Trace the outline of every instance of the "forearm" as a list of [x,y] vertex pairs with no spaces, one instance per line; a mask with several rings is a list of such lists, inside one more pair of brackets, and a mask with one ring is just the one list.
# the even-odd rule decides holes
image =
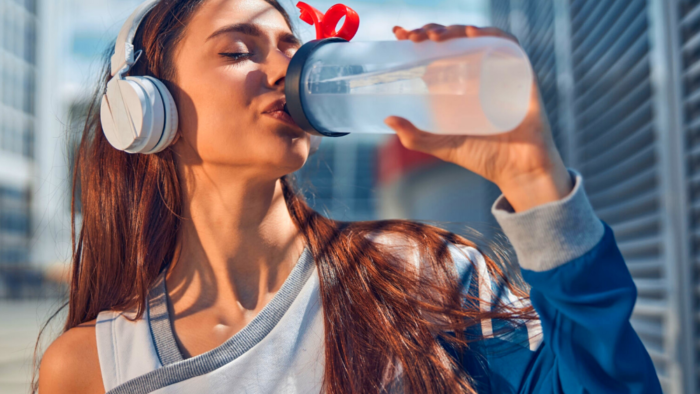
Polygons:
[[[531,368],[525,371],[520,392],[552,392],[557,386],[565,393],[583,391],[601,393],[623,391],[633,393],[661,393],[659,382],[649,355],[631,326],[629,320],[636,298],[636,289],[610,228],[597,218],[584,192],[582,176],[572,171],[569,179],[574,186],[573,190],[561,200],[550,202],[522,212],[515,212],[508,199],[503,196],[494,203],[493,212],[513,245],[523,272],[523,277],[531,286],[531,302],[540,316],[544,342],[536,354]],[[492,367],[497,375],[508,369],[508,359],[493,360]]]

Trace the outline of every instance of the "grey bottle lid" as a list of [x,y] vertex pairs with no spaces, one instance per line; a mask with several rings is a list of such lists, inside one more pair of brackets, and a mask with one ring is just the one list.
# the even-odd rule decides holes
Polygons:
[[313,120],[308,115],[304,108],[302,77],[308,58],[320,47],[326,44],[336,42],[348,42],[347,40],[335,37],[324,39],[311,41],[302,46],[293,57],[289,65],[285,80],[285,92],[287,103],[287,110],[298,125],[309,134],[327,137],[340,137],[350,134],[330,131],[313,124]]

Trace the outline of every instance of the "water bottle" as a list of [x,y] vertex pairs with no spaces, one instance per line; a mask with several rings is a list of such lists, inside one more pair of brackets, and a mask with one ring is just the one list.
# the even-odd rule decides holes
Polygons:
[[528,57],[516,43],[499,37],[459,38],[442,42],[426,41],[419,43],[408,41],[350,42],[342,38],[334,37],[309,42],[300,48],[291,61],[286,78],[287,109],[298,125],[311,134],[335,137],[356,133],[395,133],[383,121],[390,116],[399,116],[408,119],[419,129],[438,134],[469,135],[490,135],[511,131],[523,121],[528,111],[533,83],[533,71]]

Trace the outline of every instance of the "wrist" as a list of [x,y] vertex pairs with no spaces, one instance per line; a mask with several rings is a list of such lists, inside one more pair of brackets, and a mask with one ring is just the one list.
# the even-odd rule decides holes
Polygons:
[[561,200],[572,192],[574,184],[568,171],[562,161],[548,168],[527,173],[523,173],[511,176],[497,184],[505,197],[513,208],[515,212],[523,212],[541,205]]

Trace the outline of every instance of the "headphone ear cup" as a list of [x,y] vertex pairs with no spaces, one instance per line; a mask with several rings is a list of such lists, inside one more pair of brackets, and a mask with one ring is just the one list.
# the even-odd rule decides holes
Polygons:
[[116,150],[129,151],[144,145],[144,131],[148,132],[152,127],[150,120],[151,105],[143,88],[137,82],[120,79],[111,79],[107,86],[107,91],[102,100],[101,107],[101,120],[104,134],[108,141]]
[[161,152],[171,145],[177,133],[179,125],[179,120],[177,108],[174,98],[163,82],[155,78],[148,76],[144,76],[143,78],[152,83],[158,93],[158,97],[162,103],[164,109],[163,118],[163,125],[161,137],[153,149],[143,153],[151,154]]
[[130,153],[149,153],[158,143],[162,137],[163,133],[164,119],[164,113],[165,111],[163,101],[157,88],[148,77],[135,76],[137,77],[126,77],[126,81],[137,84],[143,91],[146,103],[143,113],[143,128],[139,138],[141,143],[125,150]]
[[178,118],[175,103],[170,93],[162,82],[149,76],[129,77],[125,79],[113,79],[108,83],[107,92],[103,97],[101,105],[101,119],[104,133],[107,139],[114,148],[131,153],[137,153],[150,154],[159,152],[167,148],[174,139],[178,126]]
[[125,138],[118,132],[119,126],[117,123],[116,115],[113,111],[112,107],[109,102],[113,101],[109,97],[109,84],[107,90],[103,96],[101,102],[101,109],[100,114],[102,129],[106,139],[115,149],[122,150],[128,147],[134,141],[130,138]]
[[314,154],[319,150],[323,137],[315,135],[310,135],[310,143],[309,156],[313,155]]

